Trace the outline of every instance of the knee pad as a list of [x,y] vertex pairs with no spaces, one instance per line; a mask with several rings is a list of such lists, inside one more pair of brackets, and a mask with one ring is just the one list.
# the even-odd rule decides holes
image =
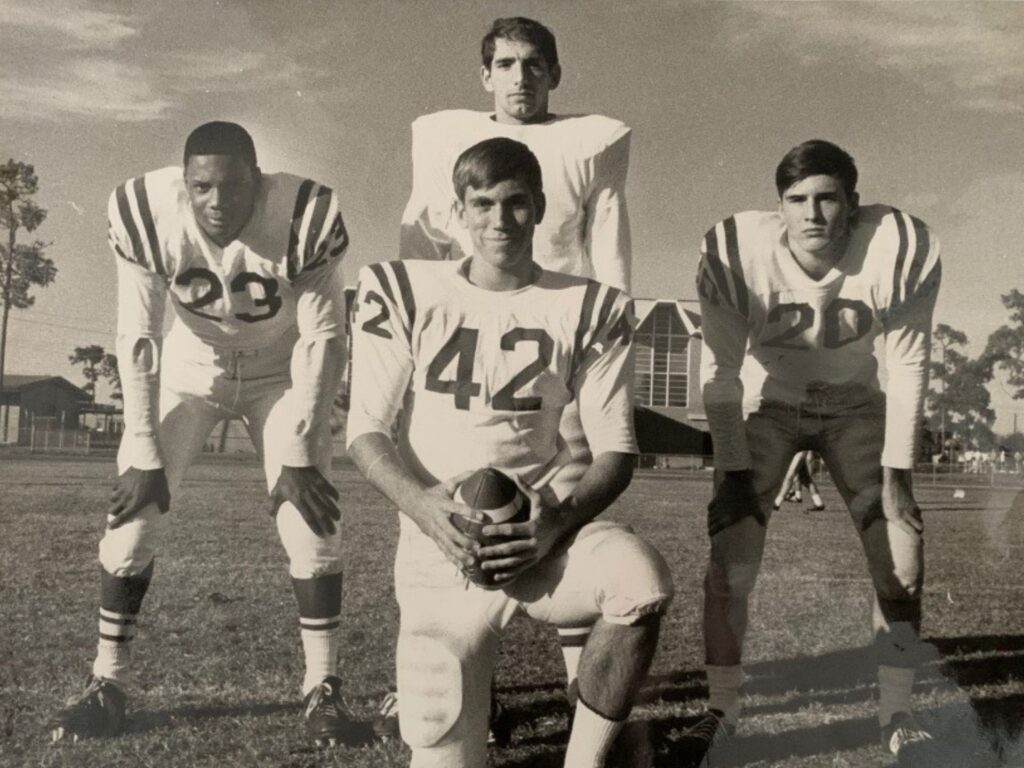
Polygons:
[[289,573],[293,578],[306,579],[342,572],[342,553],[340,521],[336,523],[335,533],[322,538],[316,535],[309,527],[296,507],[288,501],[280,506],[276,516],[276,523],[280,539],[289,558]]
[[890,601],[919,601],[924,577],[923,538],[920,533],[911,533],[902,527],[882,519],[876,519],[861,534],[870,574],[879,599]]
[[664,614],[674,595],[674,586],[669,568],[661,554],[650,544],[622,526],[613,525],[596,543],[591,555],[599,565],[595,572],[602,574],[598,602],[604,620],[616,624],[631,625],[652,614]]
[[151,504],[118,528],[106,530],[99,544],[98,556],[101,565],[106,572],[116,577],[128,577],[140,575],[154,559],[160,534],[166,524],[166,515],[161,513],[155,504]]

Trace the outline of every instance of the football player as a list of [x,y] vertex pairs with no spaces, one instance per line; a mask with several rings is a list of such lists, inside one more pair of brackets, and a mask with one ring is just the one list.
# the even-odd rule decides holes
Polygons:
[[783,501],[802,502],[802,488],[806,488],[811,497],[812,505],[809,511],[824,511],[825,505],[812,475],[811,468],[815,459],[813,451],[798,451],[793,457],[787,470],[780,487],[775,496],[772,506],[773,511],[778,511]]
[[[655,650],[660,618],[673,594],[670,573],[657,551],[620,525],[593,521],[629,484],[635,450],[632,419],[630,339],[634,322],[628,298],[618,289],[583,278],[543,270],[533,259],[534,230],[547,213],[538,160],[524,144],[493,137],[462,152],[453,172],[459,218],[472,240],[472,254],[457,261],[400,261],[363,268],[353,331],[353,380],[348,432],[351,456],[367,478],[401,510],[401,532],[396,561],[396,593],[401,613],[397,660],[402,738],[412,747],[412,766],[481,767],[485,764],[489,690],[500,633],[517,609],[556,626],[593,626],[580,661],[578,701],[565,764],[574,768],[598,766],[627,715]],[[485,465],[516,478],[534,503],[530,521],[484,526],[483,535],[510,537],[507,543],[482,545],[453,525],[452,515],[480,516],[452,498],[459,480]],[[595,458],[579,482],[569,489],[550,484],[568,455],[558,433],[562,410],[574,399]],[[474,584],[464,572],[478,565],[502,587],[491,592]],[[404,409],[397,445],[391,440],[392,426],[399,408]]]
[[[459,223],[451,179],[456,158],[468,147],[486,138],[507,137],[528,145],[538,159],[545,176],[547,210],[534,235],[534,260],[548,270],[590,277],[629,293],[631,274],[631,244],[625,188],[629,159],[630,129],[620,121],[601,115],[556,115],[549,112],[549,95],[561,82],[562,71],[554,35],[547,27],[531,19],[515,17],[496,19],[482,40],[480,77],[485,90],[493,95],[493,111],[447,110],[420,117],[412,123],[413,184],[401,224],[400,255],[403,259],[459,259],[473,250],[470,235]],[[578,482],[591,458],[574,404],[565,409],[562,432],[576,459],[562,470],[561,484]],[[571,690],[588,628],[579,626],[558,633]]]
[[[703,395],[715,449],[716,489],[708,511],[711,552],[705,583],[704,635],[710,698],[708,711],[688,735],[697,758],[735,728],[740,709],[741,660],[749,597],[759,569],[774,495],[796,450],[814,450],[822,457],[848,507],[865,552],[875,592],[873,623],[879,666],[879,718],[884,744],[906,764],[932,740],[910,711],[914,669],[923,656],[919,637],[923,572],[923,524],[911,485],[923,395],[926,390],[932,314],[941,277],[938,241],[923,221],[887,205],[859,206],[854,159],[835,144],[814,139],[791,149],[776,167],[777,211],[739,213],[718,223],[704,237],[697,283],[704,331]],[[880,390],[874,344],[882,334],[888,382],[884,392]]]
[[[118,455],[118,473],[99,550],[101,591],[98,648],[88,686],[56,718],[54,739],[118,734],[125,725],[125,692],[130,682],[130,649],[140,608],[151,579],[163,529],[174,517],[167,514],[183,475],[217,423],[226,418],[241,418],[262,460],[277,528],[290,562],[306,665],[302,685],[308,734],[319,743],[342,740],[348,726],[337,671],[342,572],[338,493],[327,479],[332,454],[328,418],[343,366],[345,309],[340,265],[349,240],[335,193],[320,183],[286,174],[261,174],[251,136],[237,123],[213,122],[196,127],[184,145],[184,164],[150,172],[117,186],[109,201],[109,235],[118,274],[118,354],[124,392],[125,429]],[[164,339],[164,308],[169,298],[175,321]]]

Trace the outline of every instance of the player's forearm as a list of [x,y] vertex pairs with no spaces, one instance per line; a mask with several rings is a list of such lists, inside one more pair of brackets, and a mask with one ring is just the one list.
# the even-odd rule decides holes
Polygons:
[[628,486],[632,478],[635,455],[616,452],[605,452],[596,456],[573,491],[559,506],[557,523],[561,530],[561,537],[570,535],[603,512],[615,501]]
[[903,469],[913,468],[916,457],[920,423],[927,383],[927,349],[924,345],[928,334],[913,334],[918,337],[909,343],[904,340],[895,344],[891,337],[886,341],[890,346],[890,353],[887,357],[886,413],[885,438],[882,456],[882,466]]
[[127,454],[133,467],[142,470],[156,469],[164,466],[158,443],[160,358],[160,339],[146,338],[133,335],[117,335],[116,346],[123,398],[124,440],[129,441]]
[[332,404],[340,384],[345,362],[345,341],[339,337],[308,339],[302,338],[297,342],[291,359],[292,395],[295,416],[285,449],[284,462],[287,466],[313,466],[319,427],[329,420]]
[[415,500],[426,491],[426,486],[411,473],[399,455],[393,441],[385,434],[378,432],[369,432],[356,437],[349,447],[349,454],[359,470],[370,483],[401,510],[415,519]]
[[750,453],[746,438],[746,432],[742,408],[743,388],[737,376],[735,379],[714,379],[707,382],[703,388],[704,406],[713,442],[715,468],[724,471],[739,471],[751,468]]

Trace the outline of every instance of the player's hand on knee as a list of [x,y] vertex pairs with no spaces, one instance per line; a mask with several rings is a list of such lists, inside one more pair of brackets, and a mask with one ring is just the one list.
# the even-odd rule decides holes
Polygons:
[[155,504],[161,513],[165,513],[170,507],[170,493],[164,468],[144,470],[131,467],[117,478],[113,487],[107,512],[107,528],[114,529],[119,527],[151,503]]
[[555,510],[545,504],[543,498],[533,489],[520,486],[530,499],[532,514],[531,519],[525,522],[492,524],[484,527],[482,533],[492,543],[480,549],[479,554],[482,569],[493,574],[495,583],[509,583],[547,556],[567,533],[559,523],[560,517]]
[[454,494],[459,484],[472,475],[471,471],[455,476],[431,488],[420,496],[410,508],[403,510],[415,521],[422,531],[434,541],[448,560],[461,569],[472,567],[477,563],[476,551],[479,545],[476,540],[457,528],[452,521],[452,515],[460,515],[479,522],[483,518],[478,512],[469,507],[454,500]]
[[340,521],[341,513],[336,503],[339,497],[338,492],[315,466],[297,467],[283,466],[279,477],[271,493],[271,516],[276,515],[281,505],[286,501],[293,504],[313,533],[320,537],[332,536],[337,530],[336,522]]
[[887,521],[892,523],[912,535],[920,535],[923,531],[923,521],[920,509],[913,495],[911,480],[911,471],[884,467],[883,472],[882,495],[882,511]]

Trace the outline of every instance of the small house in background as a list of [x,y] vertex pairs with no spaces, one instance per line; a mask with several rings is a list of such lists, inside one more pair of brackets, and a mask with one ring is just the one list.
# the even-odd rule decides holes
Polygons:
[[33,424],[46,424],[48,429],[77,430],[80,426],[81,413],[92,406],[90,394],[60,376],[6,374],[3,381],[3,389],[0,393],[0,443],[30,445]]

